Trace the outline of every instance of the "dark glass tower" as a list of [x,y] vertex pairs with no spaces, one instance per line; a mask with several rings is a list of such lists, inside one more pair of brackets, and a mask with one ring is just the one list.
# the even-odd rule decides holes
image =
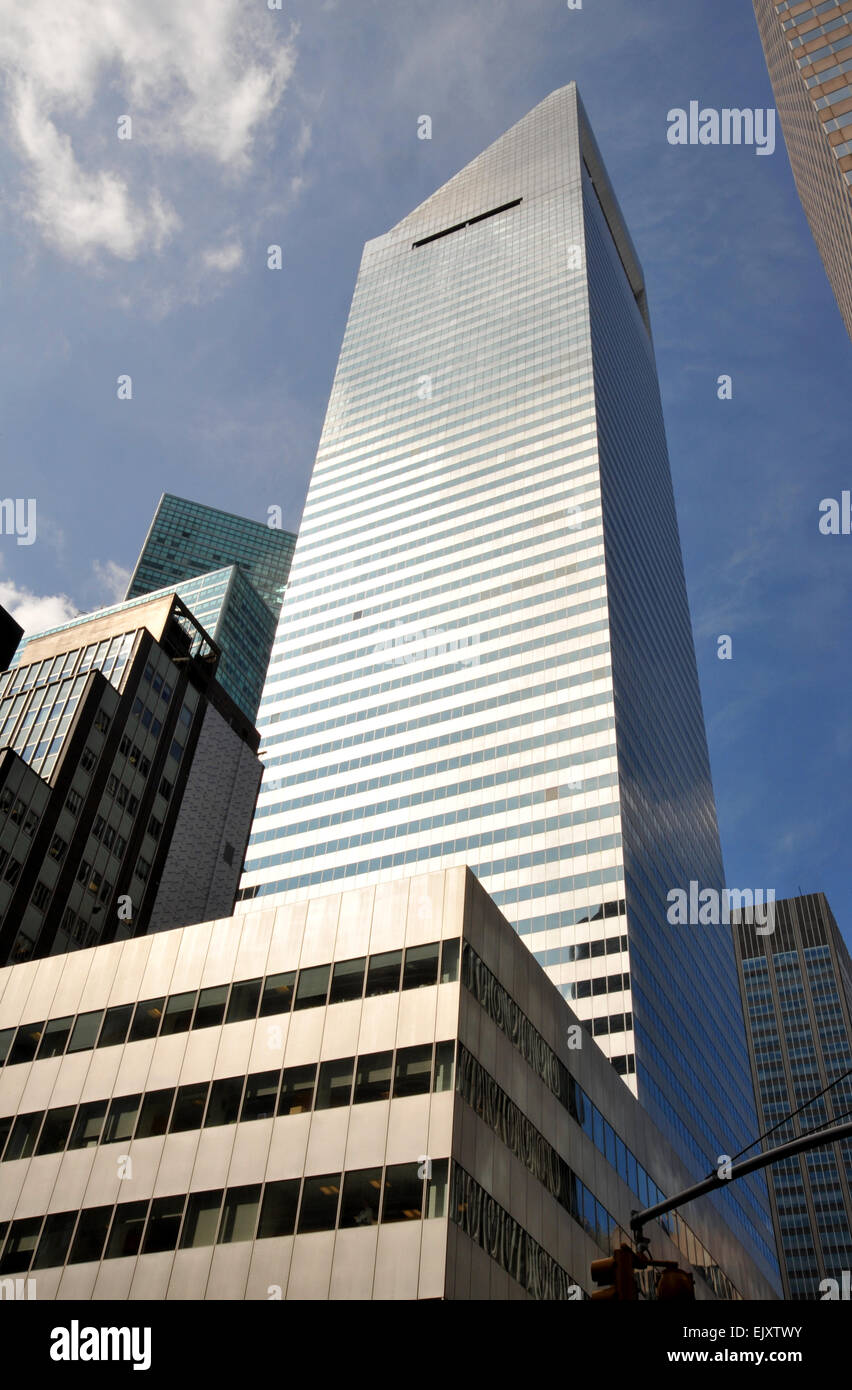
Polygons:
[[161,498],[126,594],[128,599],[237,563],[277,620],[286,584],[296,538],[292,533],[166,493]]
[[[608,1056],[698,1177],[757,1133],[730,928],[670,926],[666,895],[695,881],[719,892],[725,882],[643,274],[574,84],[552,95],[394,228],[366,245],[314,470],[261,709],[265,771],[240,899],[260,905],[467,863],[574,1006]],[[759,1180],[715,1198],[765,1270],[773,1267],[765,1186]]]
[[296,538],[291,533],[173,496],[163,494],[127,591],[128,600],[149,593],[177,592],[221,650],[218,678],[223,688],[252,722],[256,717]]

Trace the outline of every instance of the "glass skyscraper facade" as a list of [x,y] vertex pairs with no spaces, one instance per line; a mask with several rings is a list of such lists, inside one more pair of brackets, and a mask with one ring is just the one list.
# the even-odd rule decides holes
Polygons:
[[254,722],[257,714],[276,628],[276,619],[238,565],[231,565],[187,580],[177,581],[146,597],[176,592],[221,651],[217,680],[246,716]]
[[277,620],[280,611],[296,537],[292,533],[169,494],[163,494],[125,596],[130,599],[233,564],[237,564]]
[[852,336],[852,4],[847,0],[754,0],[755,13],[798,193],[848,331]]
[[[775,906],[775,932],[765,937],[739,923],[735,931],[748,1039],[762,1131],[774,1129],[766,1147],[778,1145],[810,1131],[849,1119],[852,1103],[852,961],[824,894],[814,894],[777,902]],[[834,1278],[839,1284],[852,1265],[852,1141],[845,1141],[787,1159],[767,1171],[786,1299],[819,1300],[821,1281]]]
[[[239,899],[247,905],[293,900],[467,862],[697,1177],[755,1136],[756,1127],[730,928],[669,925],[667,893],[695,881],[721,891],[724,879],[678,532],[642,273],[574,84],[551,96],[388,233],[366,245],[315,465],[260,713],[265,771]],[[764,1183],[759,1179],[713,1198],[765,1271],[774,1270]]]

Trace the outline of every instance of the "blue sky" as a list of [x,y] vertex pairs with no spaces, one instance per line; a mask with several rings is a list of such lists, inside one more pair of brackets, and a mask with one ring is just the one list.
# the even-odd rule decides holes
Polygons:
[[[852,940],[852,886],[849,882],[852,626],[850,616],[852,537],[819,534],[819,502],[852,487],[852,349],[804,218],[781,139],[772,158],[745,147],[671,147],[665,136],[671,107],[767,107],[774,103],[750,6],[721,0],[585,0],[578,11],[559,0],[305,0],[270,11],[262,0],[147,0],[143,7],[112,0],[0,0],[0,64],[4,110],[0,373],[0,495],[37,498],[38,540],[28,547],[0,534],[0,598],[31,629],[118,598],[163,489],[260,519],[277,502],[290,529],[297,528],[363,243],[394,224],[552,90],[576,79],[646,272],[729,885],[775,888],[778,896],[823,889]],[[282,245],[283,270],[266,269],[266,247]],[[733,376],[733,400],[717,400],[717,377]],[[733,660],[716,659],[719,635],[733,637]],[[432,116],[432,141],[417,140],[418,115]],[[132,376],[133,400],[118,401],[116,379]],[[131,115],[132,139],[118,140],[117,120]]]

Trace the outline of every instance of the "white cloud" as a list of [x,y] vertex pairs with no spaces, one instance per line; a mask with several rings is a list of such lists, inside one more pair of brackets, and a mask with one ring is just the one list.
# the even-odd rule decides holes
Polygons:
[[[179,214],[157,183],[136,190],[130,185],[151,168],[168,183],[169,170],[162,156],[209,160],[231,178],[249,170],[257,135],[277,108],[296,61],[292,32],[275,12],[235,0],[147,0],[141,5],[122,0],[41,0],[0,0],[0,69],[5,71],[9,129],[27,174],[21,207],[47,240],[69,258],[86,261],[103,252],[128,261],[148,251],[158,252],[180,224]],[[117,117],[127,114],[132,117],[132,142],[117,139]],[[138,155],[156,155],[156,166]]]
[[79,611],[67,595],[40,596],[9,581],[0,580],[0,603],[23,628],[25,637],[29,637],[40,632],[60,625],[77,616]]
[[130,581],[131,571],[113,561],[102,562],[95,559],[93,566],[94,578],[103,596],[99,601],[99,606],[104,607],[123,601]]
[[206,267],[226,273],[236,269],[243,261],[243,246],[237,241],[231,241],[217,248],[211,248],[203,253],[203,260]]

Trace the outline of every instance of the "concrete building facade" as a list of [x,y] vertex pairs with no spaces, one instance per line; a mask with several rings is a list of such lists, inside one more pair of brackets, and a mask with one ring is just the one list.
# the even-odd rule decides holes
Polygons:
[[[456,867],[0,970],[0,1276],[35,1280],[38,1299],[577,1299],[591,1291],[589,1264],[622,1240],[631,1212],[684,1185],[688,1172],[469,870]],[[772,1298],[775,1291],[710,1202],[649,1228],[654,1255],[693,1268],[698,1298]]]

